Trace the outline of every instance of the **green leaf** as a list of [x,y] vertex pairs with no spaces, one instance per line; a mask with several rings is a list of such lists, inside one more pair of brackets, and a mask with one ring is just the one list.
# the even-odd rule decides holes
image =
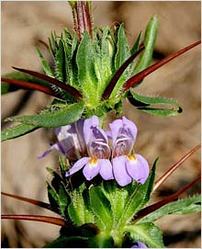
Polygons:
[[130,225],[126,226],[124,230],[129,233],[131,238],[135,241],[139,241],[145,243],[148,247],[155,248],[164,248],[163,238],[162,237],[162,233],[160,229],[152,223],[143,223],[145,224]]
[[55,32],[51,32],[51,35],[49,39],[48,37],[50,51],[51,51],[53,56],[55,57],[56,51],[58,48],[57,36]]
[[76,34],[73,34],[73,38],[71,35],[69,31],[67,30],[64,31],[64,36],[62,40],[64,48],[65,58],[66,79],[67,83],[77,88],[79,87],[78,76],[77,77],[78,71],[78,70],[76,62],[76,51],[78,44]]
[[61,174],[65,174],[65,173],[68,169],[70,165],[69,166],[69,162],[67,158],[65,157],[67,156],[61,155],[63,156],[59,156],[59,165]]
[[56,78],[61,81],[64,82],[66,82],[66,70],[65,55],[64,48],[62,40],[62,37],[61,40],[59,42],[59,46],[57,50],[56,49],[55,62],[55,67],[56,65],[55,70]]
[[182,112],[182,108],[180,107],[178,103],[175,99],[171,99],[163,97],[153,97],[141,95],[140,94],[133,91],[134,90],[129,90],[131,91],[128,94],[128,98],[131,104],[133,104],[138,109],[151,114],[159,116],[174,116]]
[[85,202],[83,197],[84,185],[81,185],[80,187],[71,192],[71,202],[69,206],[68,207],[68,214],[72,222],[76,225],[82,225],[86,223],[94,223],[94,216],[91,211],[92,210],[89,210]]
[[55,212],[60,213],[59,206],[59,197],[56,191],[52,185],[47,182],[48,197],[51,207]]
[[128,192],[126,188],[117,187],[119,186],[113,181],[107,181],[103,183],[103,192],[109,201],[111,205],[112,214],[113,220],[113,226],[115,226],[119,220],[123,212],[126,201],[128,196]]
[[89,189],[90,203],[91,208],[96,218],[96,223],[99,228],[105,230],[110,230],[112,223],[112,219],[110,207],[110,204],[108,200],[103,193],[101,187],[97,186],[98,187],[92,187]]
[[41,49],[36,48],[36,50],[41,61],[42,66],[43,70],[44,71],[46,75],[50,76],[54,76],[53,72],[48,62],[44,57],[40,50]]
[[153,165],[152,169],[148,178],[146,182],[142,185],[138,184],[140,185],[135,184],[133,188],[133,186],[132,184],[128,187],[132,187],[132,191],[130,191],[130,194],[127,200],[121,216],[117,224],[117,227],[121,227],[131,221],[131,220],[138,211],[149,201],[151,192],[152,191],[155,175],[156,164],[158,159],[156,159]]
[[101,95],[105,89],[111,78],[113,73],[114,66],[113,62],[114,56],[113,52],[114,52],[114,45],[111,39],[111,36],[109,27],[104,27],[103,29],[101,28],[97,28],[96,32],[95,43],[96,56],[95,61],[95,70],[96,76],[98,80],[98,86],[99,96],[101,96]]
[[136,40],[135,41],[135,42],[131,50],[131,55],[136,53],[139,48],[141,36],[142,32],[140,32]]
[[93,42],[87,32],[85,32],[81,41],[79,45],[78,50],[76,56],[76,60],[78,68],[78,76],[79,80],[82,90],[85,101],[86,102],[93,107],[93,106],[97,105],[98,100],[97,77],[96,77],[94,64],[96,55]]
[[51,183],[52,184],[47,183],[48,193],[48,197],[52,208],[58,212],[59,214],[66,218],[68,217],[65,217],[66,213],[67,206],[69,205],[70,201],[70,195],[67,191],[62,178],[57,172],[51,169],[49,169],[49,171],[53,177]]
[[151,222],[156,220],[166,215],[177,214],[187,214],[191,213],[200,212],[201,210],[201,195],[196,195],[191,197],[175,201],[168,204],[149,214],[139,221],[137,222],[140,223]]
[[140,108],[142,109],[138,108],[141,110],[147,113],[157,116],[161,116],[165,117],[170,116],[175,116],[182,112],[182,110],[180,107],[178,110],[168,109],[154,108],[146,107],[144,108]]
[[130,55],[130,51],[127,38],[125,33],[124,26],[122,23],[118,29],[117,40],[117,51],[115,57],[115,65],[116,71],[123,63]]
[[146,28],[144,36],[144,43],[145,49],[143,53],[140,57],[136,65],[135,69],[133,73],[136,74],[139,72],[143,70],[150,65],[152,58],[153,52],[157,34],[158,22],[157,17],[155,16],[153,16],[150,20]]
[[58,194],[58,198],[60,210],[61,215],[65,217],[66,212],[65,212],[69,203],[70,203],[70,197],[69,192],[68,194],[63,183],[61,182]]
[[84,105],[80,102],[81,103],[77,103],[69,105],[60,105],[56,106],[59,107],[56,109],[45,111],[37,115],[16,116],[8,118],[7,117],[6,121],[10,121],[19,122],[23,124],[32,125],[35,127],[40,127],[53,128],[62,126],[70,124],[78,120],[81,116],[83,112]]
[[24,135],[33,131],[40,127],[38,127],[34,125],[30,124],[18,124],[16,125],[15,125],[11,127],[7,128],[2,131],[1,132],[1,140],[2,142],[10,139],[16,138],[20,136]]
[[[123,63],[128,59],[131,54],[130,51],[127,38],[125,34],[124,28],[123,24],[119,27],[117,35],[117,45],[116,43],[117,49],[114,61],[116,70],[120,68]],[[118,81],[115,86],[110,96],[110,98],[113,102],[114,99],[116,101],[117,96],[119,95],[123,85],[127,79],[128,79],[132,72],[131,71],[132,66],[131,63],[123,73]]]

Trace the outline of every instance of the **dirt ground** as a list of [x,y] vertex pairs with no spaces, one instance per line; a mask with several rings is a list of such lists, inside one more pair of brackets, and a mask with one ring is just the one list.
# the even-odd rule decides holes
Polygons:
[[[139,129],[135,150],[145,156],[151,164],[158,155],[160,158],[157,171],[157,176],[161,175],[167,168],[193,147],[200,143],[200,47],[198,46],[179,58],[173,61],[148,77],[140,87],[136,88],[138,92],[150,95],[172,97],[178,100],[184,111],[179,116],[166,118],[154,117],[137,111],[127,103],[125,103],[125,115],[134,121]],[[170,53],[188,45],[201,38],[200,2],[118,2],[108,1],[106,2],[94,2],[93,12],[95,25],[111,25],[114,21],[124,22],[129,40],[131,44],[139,32],[144,29],[150,17],[156,13],[160,23],[154,59],[162,58]],[[2,73],[11,71],[11,66],[26,68],[41,71],[40,63],[37,57],[34,46],[39,45],[38,40],[46,41],[52,30],[59,34],[64,27],[72,27],[71,10],[66,2],[9,2],[5,1],[0,3],[2,8],[2,51]],[[47,149],[52,138],[52,132],[41,129],[28,135],[2,144],[2,160],[1,164],[2,180],[2,191],[47,201],[45,181],[48,177],[46,166],[54,167],[57,154],[53,154],[40,161],[36,157]],[[7,221],[2,221],[2,236],[3,242],[2,247],[41,247],[47,242],[57,237],[59,230],[57,226],[31,222]],[[174,248],[200,248],[200,214],[189,215],[164,217],[158,223],[165,233],[166,247]],[[16,114],[29,114],[37,112],[51,100],[43,93],[32,93],[22,90],[2,97],[2,118]],[[197,152],[163,184],[156,195],[155,200],[160,199],[164,196],[174,192],[200,174],[200,152]],[[2,213],[53,215],[51,212],[2,196]],[[189,193],[194,193],[200,191],[199,183]]]

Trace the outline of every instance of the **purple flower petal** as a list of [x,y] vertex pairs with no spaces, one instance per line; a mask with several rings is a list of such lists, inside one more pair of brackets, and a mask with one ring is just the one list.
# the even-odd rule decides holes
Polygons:
[[113,173],[112,170],[112,166],[110,161],[106,159],[99,159],[100,170],[99,172],[103,179],[106,180],[114,179]]
[[138,182],[140,182],[142,185],[145,182],[149,175],[149,166],[147,160],[142,157],[141,155],[137,154],[134,156],[137,157],[133,160],[128,159],[126,164],[126,168],[130,176]]
[[88,162],[89,161],[89,157],[84,157],[82,158],[75,163],[69,170],[70,171],[66,172],[65,176],[68,177],[75,173],[85,166]]
[[123,124],[121,119],[118,119],[114,121],[110,124],[109,124],[111,131],[112,140],[113,146],[115,145],[117,137],[118,137],[120,129],[123,127]]
[[110,124],[110,126],[112,134],[113,154],[113,157],[121,156],[130,154],[133,148],[135,141],[137,133],[137,129],[135,124],[131,121],[124,117],[121,119],[116,120]]
[[111,130],[109,130],[105,131],[106,134],[108,139],[112,139],[112,134]]
[[84,120],[82,119],[81,119],[70,125],[63,126],[55,129],[55,133],[57,137],[58,142],[56,143],[41,155],[37,158],[42,158],[49,154],[51,150],[55,149],[60,152],[66,156],[71,160],[73,160],[77,159],[86,154],[86,145],[84,140],[83,129]]
[[98,162],[98,159],[96,163],[90,163],[90,162],[86,164],[86,165],[83,169],[83,173],[86,179],[89,181],[95,177],[99,172],[100,170],[100,166]]
[[67,138],[67,133],[70,128],[71,130],[71,125],[65,125],[67,126],[62,126],[54,129],[56,135],[58,140],[59,141],[63,140]]
[[131,183],[132,179],[129,175],[127,171],[126,170],[126,160],[127,160],[126,156],[120,156],[112,159],[112,163],[114,176],[117,182],[120,186],[125,186]]
[[124,128],[125,128],[129,130],[134,140],[136,139],[137,132],[137,128],[135,124],[131,121],[126,118],[127,117],[122,117],[123,124]]
[[61,148],[60,143],[56,143],[52,145],[47,151],[43,152],[43,154],[42,154],[36,158],[41,159],[47,156],[51,151],[55,149],[56,150],[64,154],[64,150]]
[[84,119],[79,119],[78,121],[74,123],[75,130],[77,135],[78,142],[80,146],[80,149],[82,154],[86,153],[86,145],[84,135]]
[[147,247],[144,243],[140,242],[135,242],[133,246],[130,248],[147,248]]
[[90,118],[85,120],[84,123],[84,129],[83,127],[84,136],[86,144],[88,144],[90,141],[92,135],[92,131],[91,127],[98,127],[99,125],[99,119],[98,117],[94,115],[95,116],[93,116]]
[[56,128],[55,131],[58,140],[60,144],[61,149],[63,152],[68,158],[73,160],[78,158],[85,154],[86,150],[86,145],[84,140],[83,129],[84,120],[82,119],[81,119],[76,122],[70,125],[63,126],[59,128]]

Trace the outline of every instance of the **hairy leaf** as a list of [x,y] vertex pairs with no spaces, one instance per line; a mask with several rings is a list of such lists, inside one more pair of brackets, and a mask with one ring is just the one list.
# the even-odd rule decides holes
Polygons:
[[56,51],[58,49],[58,45],[57,36],[55,32],[51,32],[51,35],[49,39],[48,38],[49,42],[49,46],[52,53],[53,57],[55,57]]
[[133,46],[131,50],[131,55],[137,52],[140,46],[140,41],[142,32],[140,32],[136,40],[135,41]]
[[83,103],[74,103],[76,104],[66,105],[58,105],[58,108],[56,109],[44,111],[37,115],[16,116],[12,117],[6,119],[6,121],[10,121],[19,122],[23,124],[31,125],[35,127],[40,127],[53,128],[66,125],[72,123],[76,121],[81,117],[83,110]]
[[66,70],[65,55],[64,48],[62,40],[59,41],[59,46],[57,50],[56,49],[55,62],[55,66],[56,64],[55,71],[55,75],[57,79],[63,82],[67,82],[66,79]]
[[23,135],[27,134],[37,129],[38,127],[34,125],[30,124],[17,124],[11,127],[7,128],[6,128],[2,131],[1,132],[1,141],[5,141],[11,139],[16,138]]
[[47,182],[48,197],[52,210],[53,210],[59,214],[60,213],[59,206],[59,197],[55,189],[52,185]]
[[81,87],[82,88],[83,94],[87,102],[91,104],[92,106],[97,103],[98,99],[97,82],[97,77],[96,77],[94,64],[95,58],[95,53],[93,41],[91,39],[88,33],[85,32],[78,48],[77,54],[76,56],[76,60],[78,68],[78,76]]
[[76,51],[78,44],[77,38],[75,34],[72,36],[66,29],[64,32],[64,36],[62,40],[64,48],[65,58],[65,65],[67,81],[70,85],[74,86],[77,88],[79,88],[79,83],[77,73],[78,75],[78,70],[76,62]]
[[157,34],[158,22],[157,17],[155,16],[153,16],[150,20],[146,28],[144,36],[144,41],[145,49],[143,53],[140,57],[136,65],[134,72],[135,74],[143,70],[147,67],[148,67],[151,62],[154,48],[155,43]]
[[84,201],[83,194],[84,189],[84,185],[81,185],[79,189],[75,189],[72,193],[71,191],[71,202],[69,206],[68,207],[68,214],[72,222],[76,225],[82,225],[86,223],[94,223],[94,216],[92,212],[88,208]]
[[117,51],[115,57],[115,67],[117,70],[130,55],[130,52],[128,42],[124,29],[124,25],[122,23],[118,29],[117,40]]
[[127,200],[121,216],[117,224],[117,227],[121,227],[129,222],[133,217],[149,200],[153,185],[154,182],[156,165],[158,159],[156,159],[153,165],[152,169],[148,178],[146,182],[142,185],[134,185],[134,187],[131,192]]
[[95,70],[96,76],[98,80],[98,87],[97,91],[99,92],[99,96],[102,94],[105,89],[111,78],[114,67],[113,60],[114,45],[111,38],[111,35],[109,27],[105,27],[102,29],[97,29],[96,32],[95,48],[96,52],[95,66]]
[[128,192],[126,188],[124,188],[118,187],[116,183],[111,181],[108,181],[103,183],[103,192],[109,201],[111,205],[112,214],[113,220],[113,226],[117,226],[116,225],[120,218],[124,209],[128,195]]
[[126,226],[124,230],[129,233],[130,237],[135,241],[139,241],[145,243],[148,247],[155,248],[164,248],[162,233],[160,229],[152,223],[143,223],[145,224],[140,224],[130,225]]
[[[130,56],[131,55],[129,47],[127,38],[125,33],[123,24],[119,27],[117,35],[117,50],[116,52],[114,61],[115,65],[115,69],[118,70],[122,65]],[[111,94],[111,98],[116,98],[116,96],[121,90],[122,86],[126,80],[131,74],[131,65],[129,65],[128,68],[126,68],[118,81],[115,86]]]
[[137,223],[140,223],[151,222],[156,220],[166,215],[177,214],[187,214],[201,211],[201,197],[200,195],[197,195],[190,197],[175,201],[168,204],[160,208],[146,216]]
[[50,66],[48,62],[44,57],[40,50],[37,48],[37,52],[39,57],[40,58],[43,70],[46,74],[46,75],[51,76],[53,77],[54,75],[53,71]]
[[112,222],[112,218],[110,208],[110,204],[106,197],[104,195],[102,191],[101,187],[97,186],[98,187],[91,187],[89,191],[90,201],[90,205],[93,212],[96,217],[96,221],[95,221],[98,227],[99,227],[102,229],[107,230],[111,228]]
[[153,97],[141,95],[137,93],[132,90],[130,90],[130,91],[128,94],[128,98],[131,104],[135,106],[138,109],[151,114],[159,116],[174,116],[182,112],[182,108],[179,105],[175,99],[171,99],[163,97]]

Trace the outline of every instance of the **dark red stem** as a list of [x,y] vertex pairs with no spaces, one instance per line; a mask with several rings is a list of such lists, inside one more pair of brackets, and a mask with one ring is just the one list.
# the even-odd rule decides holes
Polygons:
[[116,72],[106,88],[102,96],[103,99],[108,99],[114,88],[116,84],[125,70],[132,61],[143,51],[144,47],[143,45],[139,50],[128,58],[121,66]]
[[14,67],[13,67],[15,70],[26,73],[33,76],[45,81],[49,82],[50,83],[59,87],[65,91],[70,94],[77,99],[80,99],[82,96],[78,90],[77,90],[73,87],[69,85],[67,85],[60,81],[54,78],[37,72],[30,70]]
[[90,4],[89,2],[82,1],[78,1],[74,4],[70,6],[72,6],[72,10],[74,23],[74,28],[77,33],[80,40],[81,40],[82,36],[85,31],[87,31],[90,35],[92,38],[92,19],[91,15]]
[[85,29],[85,25],[83,15],[83,9],[82,5],[83,5],[81,1],[78,1],[76,5],[77,22],[77,28],[79,39],[81,39],[83,32],[84,34]]
[[165,58],[158,62],[150,66],[144,70],[135,75],[126,81],[123,87],[124,91],[126,91],[130,88],[133,87],[140,82],[147,76],[152,73],[159,68],[175,58],[186,52],[196,46],[200,44],[201,42],[202,41],[197,41],[190,45],[171,54]]
[[58,97],[56,93],[50,88],[46,86],[39,85],[38,83],[29,82],[20,80],[12,79],[10,79],[2,77],[1,80],[2,81],[12,85],[15,85],[24,89],[36,90],[47,94],[55,97]]
[[48,223],[60,226],[65,226],[66,224],[64,219],[55,217],[48,216],[32,215],[18,215],[8,214],[4,214],[0,216],[2,217],[0,218],[4,219],[8,219],[21,220],[32,221],[36,221],[41,222]]

